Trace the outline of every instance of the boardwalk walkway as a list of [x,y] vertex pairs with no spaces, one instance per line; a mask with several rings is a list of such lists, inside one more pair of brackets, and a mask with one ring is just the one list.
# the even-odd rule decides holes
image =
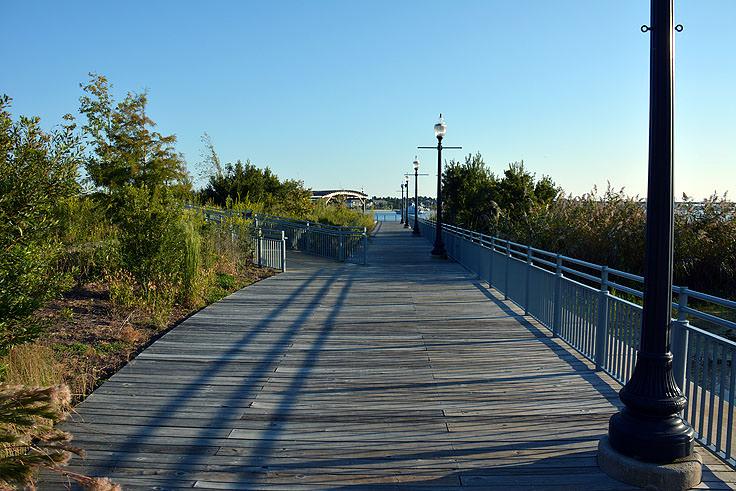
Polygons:
[[[297,489],[324,488],[402,489],[435,488],[608,490],[628,488],[601,473],[596,464],[596,445],[618,403],[616,387],[496,295],[456,263],[429,258],[430,243],[395,224],[383,223],[371,245],[368,266],[356,266],[289,253],[289,271],[250,286],[196,314],[154,344],[84,401],[69,428],[77,444],[88,451],[87,460],[73,459],[71,471],[110,477],[128,489]],[[735,474],[706,454],[709,465],[703,487],[727,489],[736,485]],[[47,475],[39,489],[62,489],[60,482]]]

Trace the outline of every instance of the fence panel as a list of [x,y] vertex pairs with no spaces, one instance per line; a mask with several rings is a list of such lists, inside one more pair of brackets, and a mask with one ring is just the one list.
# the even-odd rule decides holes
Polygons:
[[532,266],[530,272],[530,283],[528,313],[544,325],[551,326],[553,321],[554,311],[554,283],[555,277],[554,273],[548,271],[538,267]]

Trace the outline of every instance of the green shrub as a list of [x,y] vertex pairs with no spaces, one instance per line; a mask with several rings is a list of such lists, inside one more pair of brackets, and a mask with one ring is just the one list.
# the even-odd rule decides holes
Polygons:
[[56,208],[61,202],[77,193],[76,170],[80,162],[81,148],[74,134],[74,125],[69,123],[57,131],[46,133],[41,130],[38,118],[21,117],[19,122],[13,122],[6,108],[10,98],[6,96],[0,98],[0,353],[6,352],[11,345],[27,342],[37,337],[43,329],[42,324],[33,320],[32,315],[36,309],[70,285],[70,275],[56,266],[64,253],[64,247],[58,236],[59,226]]
[[58,209],[58,217],[60,221],[60,227],[61,239],[65,246],[66,252],[63,258],[63,269],[73,273],[78,284],[82,285],[94,281],[103,279],[106,272],[116,270],[119,266],[119,251],[117,231],[107,215],[107,210],[100,200],[87,197],[73,197],[64,201]]
[[121,266],[132,273],[136,281],[143,290],[178,277],[183,260],[184,248],[183,230],[178,224],[182,217],[182,207],[167,188],[150,188],[144,185],[139,187],[127,185],[114,196],[111,212],[113,220],[120,230],[120,252]]

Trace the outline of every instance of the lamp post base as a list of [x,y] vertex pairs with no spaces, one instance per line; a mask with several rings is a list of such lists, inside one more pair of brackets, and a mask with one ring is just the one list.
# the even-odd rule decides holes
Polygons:
[[697,452],[693,452],[689,457],[677,460],[671,463],[661,464],[641,461],[621,453],[612,447],[608,437],[604,437],[599,441],[598,450],[598,463],[602,471],[611,477],[619,481],[642,488],[672,491],[683,491],[698,485],[702,478],[702,458]]
[[645,461],[662,463],[671,462],[688,457],[693,453],[694,445],[694,430],[675,414],[667,417],[655,417],[647,416],[627,408],[623,408],[620,412],[613,415],[609,423],[609,434],[610,444],[617,450],[622,453]]
[[416,227],[414,227],[412,231],[412,234],[415,236],[419,236],[421,235],[419,229]]
[[447,258],[447,253],[445,249],[444,244],[441,242],[434,244],[434,247],[431,253],[433,256],[437,256],[443,258]]

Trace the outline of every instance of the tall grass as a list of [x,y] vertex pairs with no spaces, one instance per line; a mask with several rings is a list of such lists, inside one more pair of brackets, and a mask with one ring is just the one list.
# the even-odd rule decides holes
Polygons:
[[[613,190],[609,187],[602,195],[595,190],[580,197],[561,198],[546,206],[537,206],[519,219],[513,221],[501,217],[496,234],[511,240],[639,275],[643,274],[644,264],[646,221],[646,203],[637,197]],[[674,260],[673,279],[675,284],[714,295],[736,299],[736,207],[723,196],[713,195],[700,204],[686,197],[676,208],[674,218]]]
[[62,365],[56,360],[53,350],[37,343],[28,343],[20,345],[13,346],[3,360],[4,371],[3,376],[3,381],[12,385],[41,386],[57,386],[62,383],[64,374]]
[[182,222],[184,241],[184,249],[182,275],[182,284],[184,301],[189,305],[195,305],[200,295],[198,279],[200,274],[201,260],[201,236],[195,229],[191,222]]

